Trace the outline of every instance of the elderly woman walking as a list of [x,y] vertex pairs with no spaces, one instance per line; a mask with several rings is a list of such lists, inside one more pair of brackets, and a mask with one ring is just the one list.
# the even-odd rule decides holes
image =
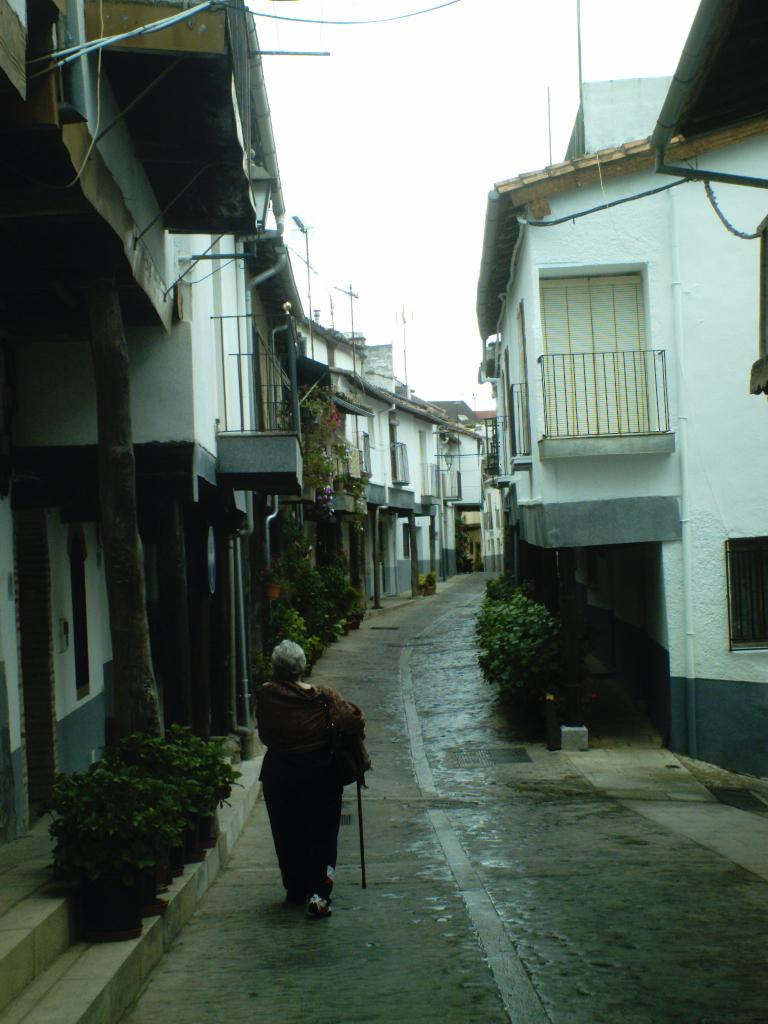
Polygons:
[[305,903],[308,915],[316,919],[330,916],[331,893],[336,864],[343,787],[336,773],[331,745],[331,721],[336,734],[363,737],[364,720],[360,709],[330,688],[316,688],[300,680],[307,663],[301,646],[287,640],[275,647],[272,654],[273,681],[260,686],[255,694],[259,736],[267,748],[260,776],[276,852],[288,903]]

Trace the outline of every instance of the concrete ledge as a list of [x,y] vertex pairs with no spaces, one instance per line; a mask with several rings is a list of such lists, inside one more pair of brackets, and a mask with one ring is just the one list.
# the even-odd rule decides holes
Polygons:
[[[671,433],[649,434],[612,436],[547,438],[539,440],[539,456],[542,460],[574,457],[652,454],[668,454],[675,451],[675,436],[672,432]],[[521,460],[515,459],[515,469]]]
[[232,791],[231,804],[219,810],[219,838],[203,862],[186,866],[182,876],[174,880],[166,896],[167,910],[162,917],[145,918],[141,937],[125,942],[88,944],[80,941],[72,944],[72,911],[68,897],[23,899],[0,919],[0,1024],[113,1024],[118,1021],[137,996],[146,979],[187,922],[228,858],[260,794],[259,773],[262,762],[260,758],[240,764],[241,784]]

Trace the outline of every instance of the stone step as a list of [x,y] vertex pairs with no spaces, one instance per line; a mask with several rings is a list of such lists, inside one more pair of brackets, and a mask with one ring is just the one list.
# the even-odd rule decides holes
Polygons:
[[148,975],[192,915],[203,896],[228,859],[259,794],[258,776],[261,758],[239,764],[241,786],[234,788],[230,803],[219,811],[220,833],[215,847],[207,852],[204,862],[185,866],[184,874],[175,880],[163,898],[168,904],[163,916],[144,918],[142,934],[134,940],[106,943],[89,943],[75,941],[72,910],[73,892],[57,895],[43,889],[18,901],[0,917],[0,1024],[116,1024],[136,997]]

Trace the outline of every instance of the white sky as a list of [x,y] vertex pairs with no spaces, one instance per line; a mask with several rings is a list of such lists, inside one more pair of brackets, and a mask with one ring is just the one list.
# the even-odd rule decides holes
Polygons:
[[[563,159],[578,104],[576,0],[463,0],[451,7],[390,24],[355,26],[306,25],[256,18],[262,49],[330,50],[331,57],[263,57],[287,215],[286,239],[294,253],[305,254],[305,240],[289,217],[297,214],[309,230],[312,300],[323,324],[331,327],[331,301],[336,330],[350,330],[350,301],[337,288],[354,288],[354,327],[372,343],[393,342],[396,374],[404,378],[402,309],[406,310],[407,382],[425,399],[463,399],[476,408],[493,407],[489,387],[476,384],[481,347],[474,310],[487,194],[496,182],[548,164],[547,87],[551,93],[553,161]],[[673,74],[699,0],[581,0],[583,78],[588,81]],[[386,17],[432,6],[440,0],[249,0],[253,12],[332,20]],[[306,307],[306,266],[292,253],[295,278]]]

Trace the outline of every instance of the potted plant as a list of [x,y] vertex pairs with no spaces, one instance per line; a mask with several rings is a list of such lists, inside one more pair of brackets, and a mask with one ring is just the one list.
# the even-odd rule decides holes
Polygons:
[[59,876],[73,879],[79,883],[85,938],[92,941],[110,941],[136,937],[141,933],[144,896],[143,873],[156,865],[163,849],[179,839],[184,821],[175,792],[138,766],[100,760],[86,771],[57,776],[50,806],[53,817],[49,830],[54,841],[54,865]]
[[419,575],[419,591],[422,596],[429,596],[435,594],[436,590],[436,574],[431,571],[427,573]]
[[281,596],[282,590],[282,579],[279,570],[275,565],[265,569],[262,577],[264,585],[266,598],[270,601],[276,600]]
[[191,844],[193,832],[202,844],[212,837],[215,826],[215,811],[226,802],[239,776],[239,772],[226,760],[221,743],[217,741],[203,739],[194,735],[188,727],[173,724],[167,733],[167,742],[178,754],[186,776],[186,786],[184,792],[185,811],[188,822],[187,839]]

